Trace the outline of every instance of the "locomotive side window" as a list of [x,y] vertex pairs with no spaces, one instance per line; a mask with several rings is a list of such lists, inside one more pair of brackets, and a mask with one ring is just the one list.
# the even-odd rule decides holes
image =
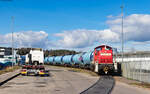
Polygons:
[[96,51],[98,51],[102,50],[102,48],[97,48]]
[[102,48],[96,48],[95,56],[96,55],[97,55],[100,50],[102,50]]

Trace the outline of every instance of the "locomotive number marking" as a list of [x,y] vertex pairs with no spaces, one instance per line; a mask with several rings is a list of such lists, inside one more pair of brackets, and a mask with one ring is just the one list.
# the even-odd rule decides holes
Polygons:
[[111,53],[101,53],[101,56],[111,56]]

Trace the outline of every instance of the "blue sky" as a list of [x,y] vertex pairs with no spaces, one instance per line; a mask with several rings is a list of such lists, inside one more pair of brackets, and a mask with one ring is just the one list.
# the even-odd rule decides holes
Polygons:
[[[71,32],[75,30],[81,29],[90,30],[97,30],[102,31],[100,30],[108,29],[111,27],[107,22],[111,18],[107,18],[110,16],[115,17],[116,20],[121,13],[120,5],[121,6],[123,2],[125,6],[124,10],[125,16],[126,17],[127,17],[133,14],[150,14],[149,8],[150,9],[149,3],[150,5],[150,0],[12,0],[12,2],[8,2],[0,1],[0,34],[3,35],[10,33],[11,17],[12,16],[16,17],[15,18],[15,25],[14,23],[15,32],[25,32],[30,31],[35,32],[44,31],[44,32],[49,35],[47,36],[49,40],[56,40],[64,38],[65,37],[61,35],[64,31]],[[78,48],[85,47],[85,44],[84,46],[80,45],[79,47],[77,46],[72,46],[74,47],[69,46],[69,48]],[[51,41],[47,43],[51,43],[54,44]],[[52,47],[55,45],[52,45],[48,47]]]
[[[2,33],[6,33],[10,32],[10,16],[14,16],[15,18],[15,30],[16,32],[20,31],[33,30],[35,31],[40,30],[44,30],[49,33],[53,33],[58,32],[65,30],[71,30],[80,28],[89,29],[103,29],[107,27],[105,23],[106,20],[108,15],[119,15],[121,11],[120,8],[121,4],[122,4],[121,0],[70,0],[22,0],[12,0],[12,2],[0,2],[0,19],[1,23],[0,24]],[[150,6],[149,5],[150,1],[148,0],[140,1],[142,0],[124,0],[124,4],[126,5],[125,10],[126,15],[128,15],[134,13],[149,13]]]
[[91,0],[44,0],[44,3],[43,0],[13,0],[13,2],[0,2],[0,9],[1,15],[0,20],[6,23],[0,23],[0,24],[3,28],[2,27],[2,31],[9,32],[9,28],[8,27],[10,24],[10,16],[15,16],[15,31],[34,30],[46,30],[48,33],[59,32],[63,30],[70,30],[80,28],[95,29],[104,28],[106,27],[105,22],[107,16],[112,14],[113,11],[114,10],[116,10],[113,14],[118,15],[120,11],[118,8],[121,4],[121,2],[117,2],[120,0],[115,0],[114,4],[111,2],[108,3],[108,0],[92,0],[92,3]]

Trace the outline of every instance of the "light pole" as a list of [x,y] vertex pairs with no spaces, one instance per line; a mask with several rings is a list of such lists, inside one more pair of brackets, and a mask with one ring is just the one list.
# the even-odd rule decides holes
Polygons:
[[123,64],[124,52],[124,38],[123,25],[124,25],[123,21],[124,13],[123,15],[123,10],[124,6],[123,5],[120,7],[122,12],[121,15],[122,22],[121,23],[121,31],[122,43],[122,62]]
[[122,56],[122,65],[124,63],[125,67],[125,68],[126,72],[125,70],[127,79],[128,77],[128,69],[127,68],[129,63],[126,62],[125,64],[124,61],[124,26],[123,28],[124,22],[124,13],[123,12],[124,6],[122,4],[121,9],[121,20],[122,18],[121,24],[121,28],[122,26],[121,30],[122,44],[122,54],[121,52]]
[[14,59],[14,39],[13,35],[14,31],[14,17],[12,15],[11,20],[11,25],[12,37],[12,65],[13,67]]

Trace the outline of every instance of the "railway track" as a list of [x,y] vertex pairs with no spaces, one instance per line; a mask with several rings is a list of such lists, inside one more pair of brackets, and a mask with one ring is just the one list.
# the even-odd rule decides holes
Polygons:
[[115,84],[115,81],[113,77],[111,76],[101,76],[99,80],[93,85],[84,91],[79,94],[110,94]]

